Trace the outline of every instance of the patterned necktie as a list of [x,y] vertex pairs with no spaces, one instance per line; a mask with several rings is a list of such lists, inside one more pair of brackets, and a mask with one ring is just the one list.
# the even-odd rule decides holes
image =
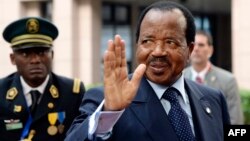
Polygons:
[[178,97],[177,99],[178,93],[179,91],[176,89],[172,87],[169,87],[165,92],[163,96],[163,98],[169,101],[171,106],[171,108],[168,114],[168,118],[177,135],[179,139],[179,141],[195,141],[195,138],[192,132],[192,130],[189,122],[188,117],[184,110],[181,107],[178,101]]
[[202,78],[199,76],[196,77],[196,82],[202,84],[203,82]]
[[32,100],[32,106],[31,104],[30,109],[31,113],[35,113],[35,112],[37,105],[38,100],[41,94],[39,91],[35,90],[31,90],[30,92]]

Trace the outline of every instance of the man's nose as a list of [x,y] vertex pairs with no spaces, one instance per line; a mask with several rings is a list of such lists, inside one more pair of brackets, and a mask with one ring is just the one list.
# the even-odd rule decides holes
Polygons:
[[31,63],[36,63],[41,61],[41,59],[39,55],[40,54],[38,54],[34,52],[33,51],[30,55],[30,59]]
[[158,41],[155,45],[155,47],[153,51],[153,55],[157,56],[161,56],[165,54],[166,50],[166,48],[165,48],[163,43],[159,42]]

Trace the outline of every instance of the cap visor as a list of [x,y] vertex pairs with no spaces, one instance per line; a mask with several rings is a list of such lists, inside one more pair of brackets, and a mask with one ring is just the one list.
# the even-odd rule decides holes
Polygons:
[[13,46],[12,48],[14,51],[23,49],[34,48],[51,48],[52,46],[53,45],[43,44],[26,44],[28,45],[23,45]]

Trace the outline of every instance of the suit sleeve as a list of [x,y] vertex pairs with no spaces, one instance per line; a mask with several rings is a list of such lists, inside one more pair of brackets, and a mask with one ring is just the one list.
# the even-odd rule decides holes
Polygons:
[[70,128],[67,132],[67,134],[65,140],[66,141],[88,141],[88,131],[89,119],[90,117],[94,112],[102,101],[103,99],[103,93],[102,88],[94,88],[87,91],[84,96],[81,104],[79,109],[80,113],[80,115],[74,119],[74,120]]
[[243,118],[243,114],[241,106],[241,102],[238,86],[235,79],[232,77],[233,78],[229,80],[227,84],[225,89],[227,90],[225,90],[227,94],[226,100],[227,98],[227,103],[230,115],[231,120],[231,124],[243,124],[244,119]]

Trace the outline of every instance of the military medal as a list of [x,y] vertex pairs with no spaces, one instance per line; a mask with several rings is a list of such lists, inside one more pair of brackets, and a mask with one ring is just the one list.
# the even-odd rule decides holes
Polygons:
[[58,132],[58,130],[56,126],[52,125],[50,126],[49,126],[47,130],[48,134],[53,136],[54,135]]
[[56,120],[57,122],[58,115],[55,111],[54,113],[49,113],[48,116],[48,120],[50,124],[50,125],[47,130],[48,134],[52,136],[56,134],[57,134],[58,130],[56,126],[55,127]]
[[64,127],[63,123],[65,118],[65,112],[58,112],[58,120],[60,123],[58,126],[58,130],[61,135],[64,131]]
[[64,125],[63,124],[59,124],[58,127],[58,131],[61,135],[63,133],[64,129]]

